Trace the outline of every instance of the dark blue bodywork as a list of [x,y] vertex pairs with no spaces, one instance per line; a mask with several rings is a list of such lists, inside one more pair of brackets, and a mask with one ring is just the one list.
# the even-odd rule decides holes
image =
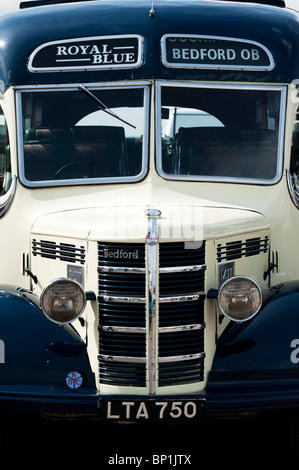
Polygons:
[[299,281],[293,281],[272,288],[265,297],[262,309],[255,318],[242,324],[232,323],[219,340],[212,370],[210,373],[206,396],[211,396],[213,412],[218,409],[229,411],[278,408],[299,406],[299,362],[296,357],[296,340],[299,336],[298,322],[299,290]]
[[[237,4],[230,2],[218,2],[198,0],[178,0],[168,1],[158,0],[154,2],[154,15],[150,15],[151,3],[147,0],[129,0],[125,2],[121,0],[98,0],[98,1],[53,5],[26,9],[0,18],[0,35],[1,49],[0,76],[3,90],[12,85],[95,82],[134,79],[162,79],[181,80],[267,82],[275,83],[290,82],[299,76],[299,62],[298,47],[299,41],[298,16],[290,10],[282,8],[256,4]],[[136,69],[108,70],[85,72],[72,72],[36,74],[28,71],[27,65],[29,57],[36,48],[48,42],[67,39],[121,34],[140,34],[144,39],[144,58],[143,65]],[[241,71],[172,69],[164,66],[161,61],[160,41],[162,36],[168,34],[196,34],[239,38],[259,42],[269,49],[275,59],[275,68],[271,71]]]
[[[90,367],[85,345],[71,325],[59,326],[49,321],[41,311],[37,298],[25,290],[2,285],[0,292],[1,314],[0,318],[1,338],[5,346],[5,360],[0,365],[0,409],[27,410],[46,413],[97,415],[101,418],[101,408],[98,404],[105,400],[114,400],[118,397],[99,396],[95,384],[95,377]],[[202,398],[205,402],[205,411],[209,413],[254,411],[299,407],[299,362],[295,363],[291,360],[292,348],[291,343],[299,334],[294,327],[298,322],[299,280],[271,289],[259,314],[249,322],[241,324],[232,323],[220,338],[205,392],[195,396],[178,397],[182,399]],[[66,385],[66,376],[74,370],[84,378],[81,387],[73,390]],[[146,400],[145,396],[137,397],[133,400]]]
[[[39,299],[26,290],[9,286],[0,286],[0,321],[1,341],[4,347],[1,351],[0,376],[0,409],[26,409],[40,411],[47,411],[83,413],[96,408],[97,394],[94,377],[90,367],[85,345],[71,325],[60,326],[49,321],[42,312],[39,306]],[[66,383],[67,375],[72,372],[79,372],[83,379],[81,387],[77,389],[69,388]]]

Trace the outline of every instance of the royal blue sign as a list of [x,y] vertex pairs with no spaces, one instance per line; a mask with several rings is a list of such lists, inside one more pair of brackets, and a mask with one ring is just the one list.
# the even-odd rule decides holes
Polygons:
[[142,62],[143,52],[143,41],[140,35],[124,35],[120,36],[107,36],[57,41],[47,43],[42,45],[35,50],[30,57],[28,64],[28,68],[31,72],[76,71],[122,68],[135,68],[140,66]]

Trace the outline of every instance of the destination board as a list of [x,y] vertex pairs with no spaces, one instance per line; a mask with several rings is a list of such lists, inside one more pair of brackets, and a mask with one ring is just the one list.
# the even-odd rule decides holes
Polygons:
[[126,68],[135,68],[140,66],[142,62],[143,52],[143,40],[141,36],[137,35],[125,35],[121,36],[107,36],[75,39],[49,42],[40,46],[31,54],[28,64],[28,68],[31,72],[72,71],[96,70],[103,69]]
[[168,67],[219,69],[244,70],[272,70],[274,67],[274,60],[269,50],[265,47],[257,42],[232,38],[212,37],[208,36],[167,34],[163,36],[161,43],[163,64]]

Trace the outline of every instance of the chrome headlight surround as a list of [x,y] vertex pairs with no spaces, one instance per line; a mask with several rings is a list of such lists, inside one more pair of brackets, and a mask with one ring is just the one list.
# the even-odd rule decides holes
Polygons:
[[78,282],[68,278],[60,278],[52,281],[43,289],[40,300],[41,308],[46,317],[53,322],[61,325],[71,323],[80,317],[84,310],[86,305],[86,295],[84,290]]
[[262,304],[262,293],[258,284],[251,278],[244,276],[235,276],[230,278],[220,286],[218,294],[218,305],[222,313],[229,319],[240,323],[248,320],[254,317],[258,312]]

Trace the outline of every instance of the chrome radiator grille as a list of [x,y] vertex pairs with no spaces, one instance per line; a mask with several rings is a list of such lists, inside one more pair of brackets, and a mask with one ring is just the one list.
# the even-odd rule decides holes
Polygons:
[[[146,249],[144,244],[110,244],[99,241],[98,246],[99,306],[99,364],[100,384],[146,387],[149,363],[147,348],[149,324],[146,296],[146,279],[148,275],[146,265]],[[158,387],[203,381],[204,365],[204,294],[205,272],[205,245],[198,246],[184,243],[159,243],[159,273],[157,359],[158,369]]]

